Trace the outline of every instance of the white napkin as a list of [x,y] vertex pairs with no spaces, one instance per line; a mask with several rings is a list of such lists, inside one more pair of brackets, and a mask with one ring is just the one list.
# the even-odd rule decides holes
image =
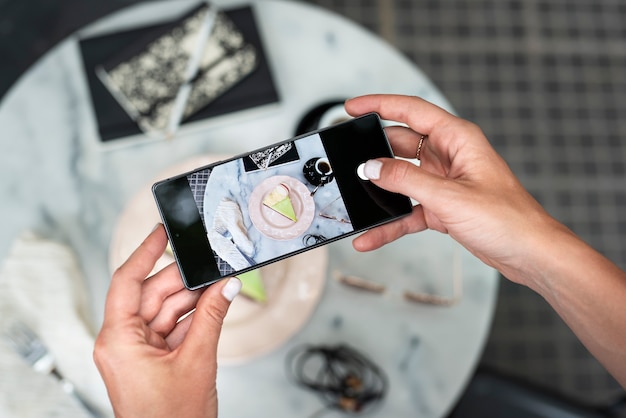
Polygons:
[[234,201],[224,198],[220,202],[215,212],[212,228],[207,233],[212,249],[235,270],[239,270],[248,267],[252,264],[250,258],[254,253],[254,246],[252,242],[248,237],[243,221],[243,216],[239,205]]
[[[0,331],[6,329],[10,322],[16,319],[30,326],[41,338],[55,357],[58,370],[101,412],[103,417],[113,416],[105,387],[92,359],[94,332],[89,327],[85,308],[88,303],[83,278],[73,252],[66,246],[40,238],[28,231],[17,239],[0,269]],[[89,416],[78,402],[63,391],[58,381],[52,376],[38,374],[0,339],[0,417],[85,417]]]

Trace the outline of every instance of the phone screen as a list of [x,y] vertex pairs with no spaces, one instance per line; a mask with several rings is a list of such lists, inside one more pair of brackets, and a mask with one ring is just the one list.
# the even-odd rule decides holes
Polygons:
[[330,127],[217,163],[156,183],[153,187],[153,192],[186,288],[193,289],[208,285],[223,278],[245,272],[393,220],[410,213],[413,205],[408,197],[384,190],[357,176],[357,168],[367,160],[379,157],[394,157],[377,114],[369,114]]

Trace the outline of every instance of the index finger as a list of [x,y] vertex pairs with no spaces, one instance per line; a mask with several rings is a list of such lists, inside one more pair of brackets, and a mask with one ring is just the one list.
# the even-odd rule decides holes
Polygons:
[[445,110],[418,97],[411,96],[380,94],[356,97],[345,101],[345,108],[348,113],[355,116],[371,112],[375,112],[379,114],[382,119],[390,120],[407,124],[413,130],[425,135],[430,135],[434,128],[449,118],[455,117]]
[[105,306],[105,321],[108,319],[121,318],[138,314],[141,304],[141,299],[143,282],[154,267],[156,261],[160,258],[164,251],[167,243],[167,237],[163,226],[160,223],[155,229],[132,254],[124,264],[116,270],[112,278]]

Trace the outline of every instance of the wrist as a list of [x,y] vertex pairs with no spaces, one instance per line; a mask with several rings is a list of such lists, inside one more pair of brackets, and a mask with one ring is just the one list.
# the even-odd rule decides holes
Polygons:
[[495,266],[507,279],[528,287],[540,294],[544,295],[548,292],[556,273],[563,270],[562,264],[567,263],[573,247],[585,244],[567,227],[544,212],[540,214],[525,226],[524,231],[515,240],[516,251],[512,256]]

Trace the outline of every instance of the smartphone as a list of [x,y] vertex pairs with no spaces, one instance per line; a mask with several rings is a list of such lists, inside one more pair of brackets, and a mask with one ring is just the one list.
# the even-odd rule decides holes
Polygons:
[[410,213],[413,205],[408,197],[381,189],[358,174],[357,170],[368,159],[394,156],[378,115],[371,113],[313,132],[222,161],[155,183],[152,190],[185,286],[192,290],[209,285],[223,278],[237,275],[397,219]]

